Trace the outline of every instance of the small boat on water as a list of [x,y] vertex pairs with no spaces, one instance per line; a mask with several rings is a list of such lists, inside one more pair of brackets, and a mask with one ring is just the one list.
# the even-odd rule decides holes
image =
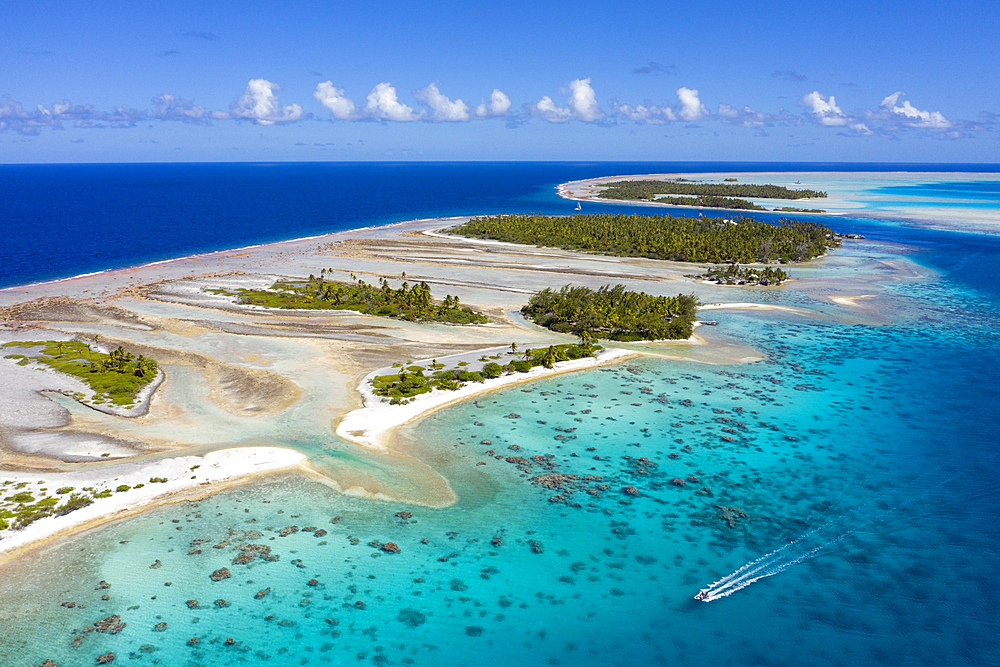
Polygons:
[[582,211],[582,204],[579,202],[578,201],[576,208],[573,210],[578,211]]
[[704,325],[712,326],[716,326],[718,325],[718,321],[701,321],[700,323]]
[[708,593],[708,589],[703,589],[693,598],[696,600],[703,601],[707,601]]

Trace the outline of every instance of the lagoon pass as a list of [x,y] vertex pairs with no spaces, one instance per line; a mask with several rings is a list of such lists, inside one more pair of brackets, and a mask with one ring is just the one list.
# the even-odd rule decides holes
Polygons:
[[[86,385],[28,358],[36,348],[9,346],[0,360],[0,499],[8,527],[0,531],[0,665],[259,664],[483,665],[488,664],[855,665],[998,664],[997,433],[1000,290],[994,275],[1000,244],[993,227],[1000,181],[995,175],[892,175],[877,184],[859,175],[782,174],[782,178],[859,204],[821,220],[833,229],[863,235],[817,259],[785,267],[792,279],[777,287],[724,286],[693,280],[692,265],[456,238],[446,231],[464,219],[429,219],[211,254],[0,291],[0,343],[77,340],[97,355],[121,347],[156,361],[163,380],[137,400],[128,416],[88,406]],[[423,394],[404,404],[383,403],[368,380],[412,367],[477,368],[492,359],[507,363],[515,351],[576,342],[526,321],[518,312],[535,291],[568,283],[594,288],[613,283],[653,295],[697,294],[713,327],[698,327],[689,341],[623,343],[604,340],[601,356]],[[427,282],[436,297],[452,295],[492,320],[487,324],[419,323],[344,310],[288,310],[240,305],[232,295],[311,275],[342,281]],[[15,528],[20,508],[53,499],[57,508],[76,493],[92,503]]]

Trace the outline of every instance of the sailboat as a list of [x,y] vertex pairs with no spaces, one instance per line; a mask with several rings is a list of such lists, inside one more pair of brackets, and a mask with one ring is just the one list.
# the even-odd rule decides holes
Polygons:
[[578,211],[582,211],[582,207],[581,202],[578,202],[576,208],[573,210]]

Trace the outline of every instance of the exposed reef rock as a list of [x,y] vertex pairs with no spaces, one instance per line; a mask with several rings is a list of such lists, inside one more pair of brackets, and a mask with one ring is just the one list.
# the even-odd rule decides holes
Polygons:
[[97,632],[114,635],[119,633],[126,625],[126,623],[122,622],[118,614],[109,616],[94,623],[93,625]]

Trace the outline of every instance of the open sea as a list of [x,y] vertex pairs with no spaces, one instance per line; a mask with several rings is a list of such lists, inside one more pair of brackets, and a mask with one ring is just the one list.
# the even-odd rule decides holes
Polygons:
[[[928,270],[915,279],[886,282],[885,325],[854,324],[820,309],[814,317],[768,311],[713,311],[718,337],[758,349],[764,361],[730,366],[648,358],[510,387],[435,413],[402,431],[405,447],[446,477],[460,500],[438,510],[341,496],[317,483],[287,476],[145,513],[45,547],[29,561],[0,571],[0,666],[87,665],[110,649],[126,665],[781,665],[1000,665],[1000,332],[1000,237],[859,218],[824,218],[824,223],[868,237],[833,253],[914,262]],[[417,218],[499,212],[570,212],[573,206],[553,193],[560,182],[611,174],[720,171],[998,171],[977,165],[839,165],[590,163],[400,164],[81,165],[0,167],[0,285],[16,285],[207,251]],[[995,180],[900,185],[899,197],[940,195],[941,206],[999,201],[1000,172]],[[714,298],[811,307],[795,290],[719,291]],[[316,459],[349,455],[352,446],[330,433],[297,447]],[[277,559],[233,566],[238,547],[249,542],[266,545]],[[81,631],[109,614],[119,614],[128,626],[116,636]],[[223,566],[233,577],[214,583],[208,575]],[[388,555],[376,547],[391,540],[402,552]],[[590,205],[587,210],[629,210],[621,205]],[[692,599],[709,586],[710,603]]]

